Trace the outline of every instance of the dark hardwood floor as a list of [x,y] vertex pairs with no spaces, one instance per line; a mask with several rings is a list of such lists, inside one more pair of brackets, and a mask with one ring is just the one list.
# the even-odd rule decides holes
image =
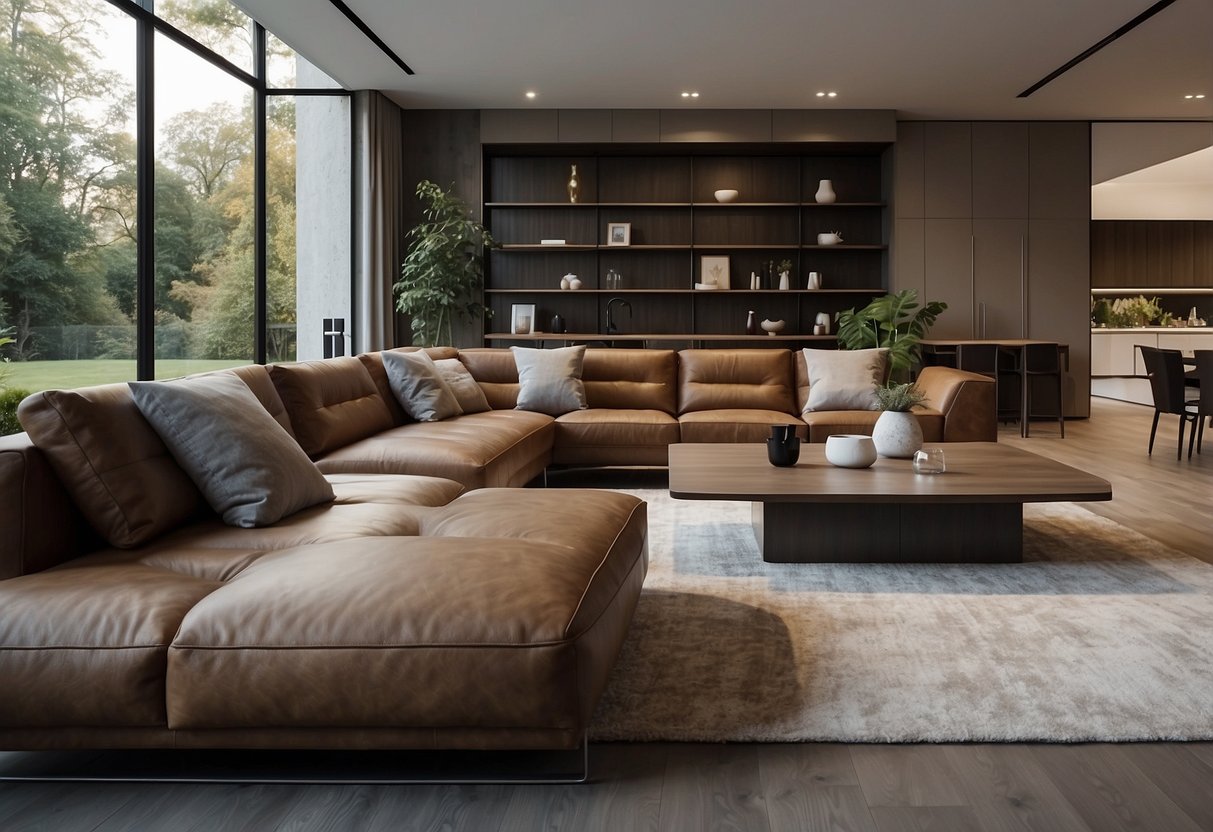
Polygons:
[[[485,786],[0,784],[0,830],[188,831],[193,830],[509,830],[873,830],[887,832],[1130,830],[1213,830],[1213,743],[881,745],[787,744],[649,744],[603,744],[592,748],[592,782],[582,786]],[[1090,421],[1070,422],[1063,441],[1054,425],[1042,421],[1024,441],[1013,426],[1003,430],[1001,440],[1085,469],[1113,482],[1114,500],[1086,506],[1188,554],[1213,562],[1213,443],[1199,459],[1175,461],[1175,418],[1164,421],[1152,458],[1146,455],[1151,409],[1095,398]],[[652,484],[641,475],[599,472],[598,481],[605,485]],[[585,473],[554,474],[552,484],[584,484]]]

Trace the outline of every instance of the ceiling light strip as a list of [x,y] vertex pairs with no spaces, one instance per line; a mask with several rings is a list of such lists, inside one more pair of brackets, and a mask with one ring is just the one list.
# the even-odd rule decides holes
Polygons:
[[1160,0],[1133,19],[1080,54],[1070,60],[1022,92],[1018,94],[1017,98],[1026,98],[1111,43],[1118,39],[1177,1],[1175,0]]
[[331,4],[341,12],[386,55],[408,75],[416,74],[379,36],[355,13],[341,0],[328,0]]

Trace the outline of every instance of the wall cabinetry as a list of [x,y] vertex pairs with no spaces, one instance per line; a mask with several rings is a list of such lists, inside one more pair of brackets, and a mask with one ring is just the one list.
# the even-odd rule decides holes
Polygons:
[[1090,284],[1089,197],[1089,126],[1084,122],[900,122],[895,154],[892,289],[916,288],[924,300],[943,300],[950,306],[931,333],[940,338],[1034,338],[1066,342],[1070,348],[1070,378],[1067,384],[1066,415],[1085,416],[1089,414],[1089,288]]
[[[663,344],[714,343],[799,346],[801,341],[833,347],[834,337],[812,335],[815,316],[861,305],[886,291],[888,270],[887,199],[880,148],[799,155],[625,155],[618,149],[596,148],[579,155],[563,155],[560,148],[528,148],[527,154],[486,149],[484,219],[501,247],[490,254],[486,296],[492,313],[484,340],[490,343],[526,342],[509,328],[513,303],[535,304],[537,329],[546,330],[557,313],[565,320],[564,340],[652,340]],[[728,257],[730,276],[728,290],[700,291],[702,256]],[[788,326],[780,336],[745,336],[746,313],[753,308],[760,319],[785,320]],[[628,302],[631,314],[616,303],[615,321],[620,333],[608,339],[605,330],[606,304],[616,296]],[[778,290],[778,276],[768,277],[768,264],[791,261],[791,290]],[[838,202],[817,205],[813,194],[824,177],[833,180]],[[607,232],[610,223],[630,223],[630,244],[613,246]],[[578,166],[579,202],[571,205],[566,188],[572,165]],[[584,286],[580,291],[560,291],[560,278],[567,273],[577,274]],[[841,231],[843,244],[817,245],[818,232]],[[717,203],[713,192],[726,187],[740,191],[736,202]],[[806,289],[809,271],[822,274],[822,290]],[[612,270],[622,275],[623,288],[607,287],[605,277]],[[762,290],[749,290],[751,271],[765,276]],[[562,244],[544,245],[541,240],[564,240]],[[542,340],[562,340],[545,333]]]

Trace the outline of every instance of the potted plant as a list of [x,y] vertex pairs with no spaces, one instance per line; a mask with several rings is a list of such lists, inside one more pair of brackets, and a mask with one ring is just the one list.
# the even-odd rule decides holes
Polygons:
[[920,357],[920,341],[947,306],[945,302],[933,301],[919,308],[916,289],[908,289],[877,298],[858,311],[848,309],[837,314],[839,348],[853,350],[885,347],[888,351],[891,379],[908,379],[911,368]]
[[427,205],[424,210],[425,220],[407,232],[408,252],[403,262],[401,280],[394,285],[397,309],[410,316],[414,346],[452,345],[454,319],[472,322],[486,311],[481,301],[484,275],[483,250],[493,247],[494,242],[488,230],[471,216],[464,202],[427,179],[417,185],[416,195]]
[[890,383],[877,388],[876,393],[879,408],[882,412],[873,429],[872,438],[880,457],[909,458],[923,446],[923,436],[921,427],[911,411],[923,402],[925,395],[912,383]]

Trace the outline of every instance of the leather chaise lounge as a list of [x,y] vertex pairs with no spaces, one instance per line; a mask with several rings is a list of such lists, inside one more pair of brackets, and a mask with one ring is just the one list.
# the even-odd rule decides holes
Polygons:
[[[521,488],[552,465],[665,465],[668,445],[680,441],[758,441],[774,423],[793,423],[809,441],[823,441],[828,432],[870,430],[876,413],[796,415],[810,380],[789,351],[588,351],[583,368],[588,409],[554,417],[517,410],[518,375],[508,350],[431,350],[435,357],[459,357],[483,390],[492,410],[429,423],[410,422],[391,394],[380,355],[232,370],[323,471],[337,497],[262,528],[227,527],[207,506],[135,405],[125,384],[35,394],[20,409],[26,434],[0,439],[0,749],[94,748],[574,748],[580,742],[623,643],[647,571],[647,507],[633,496],[605,491]],[[931,367],[920,380],[930,399],[920,419],[930,441],[994,440],[993,383],[979,376]]]

